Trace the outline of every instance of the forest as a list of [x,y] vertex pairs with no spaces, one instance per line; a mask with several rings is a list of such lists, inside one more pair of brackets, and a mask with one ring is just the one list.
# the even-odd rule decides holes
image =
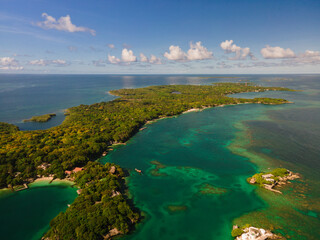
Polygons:
[[124,180],[125,174],[120,167],[109,163],[103,165],[97,162],[89,162],[81,172],[75,173],[75,182],[81,189],[81,193],[64,213],[63,211],[50,222],[50,230],[45,234],[44,239],[80,239],[97,240],[106,238],[111,230],[115,235],[128,233],[139,219],[140,216],[137,210],[130,206],[125,194]]
[[[61,125],[46,130],[20,131],[15,125],[0,122],[0,188],[9,187],[27,182],[40,176],[47,176],[51,174],[58,178],[65,178],[65,170],[84,166],[90,161],[97,159],[113,143],[125,142],[138,131],[141,126],[150,120],[179,114],[191,108],[202,108],[228,104],[251,103],[276,104],[287,103],[285,99],[258,98],[250,99],[232,98],[226,96],[227,94],[245,92],[275,90],[287,91],[290,89],[275,87],[264,87],[233,83],[218,83],[220,84],[198,86],[186,85],[155,86],[137,89],[122,89],[109,92],[120,97],[110,102],[103,102],[90,105],[82,105],[68,109],[68,115]],[[40,167],[44,162],[49,168],[44,169]],[[172,92],[179,92],[182,94],[172,94]]]

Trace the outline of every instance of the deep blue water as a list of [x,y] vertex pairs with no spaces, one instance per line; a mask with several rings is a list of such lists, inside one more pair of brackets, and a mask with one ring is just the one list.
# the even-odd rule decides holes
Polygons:
[[[108,94],[109,90],[124,88],[135,88],[155,85],[178,84],[209,84],[213,82],[225,82],[252,81],[267,85],[278,86],[286,85],[295,86],[295,81],[302,78],[312,82],[318,76],[312,75],[290,75],[286,76],[264,75],[236,75],[240,78],[216,78],[219,75],[117,75],[43,75],[9,74],[0,74],[0,122],[7,122],[16,124],[23,130],[45,129],[54,126],[58,125],[64,120],[63,111],[65,109],[82,104],[90,104],[114,99],[115,97]],[[46,123],[22,123],[23,120],[33,116],[46,114],[48,113],[56,113],[58,116]],[[203,78],[207,76],[213,76],[214,78]]]

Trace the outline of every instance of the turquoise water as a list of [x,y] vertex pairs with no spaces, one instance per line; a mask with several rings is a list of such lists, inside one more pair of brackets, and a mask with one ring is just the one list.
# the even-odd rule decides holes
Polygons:
[[[265,207],[265,203],[254,193],[254,188],[246,183],[246,178],[256,172],[255,166],[246,158],[232,154],[227,147],[234,137],[236,130],[233,126],[240,120],[250,119],[260,112],[272,108],[272,106],[252,105],[247,104],[240,106],[229,106],[205,110],[201,112],[185,114],[176,118],[161,120],[139,133],[123,147],[119,147],[101,161],[114,162],[132,171],[129,180],[129,188],[137,205],[146,215],[146,219],[132,236],[127,239],[231,239],[232,220],[236,217],[248,212]],[[157,161],[166,166],[159,169],[157,175],[152,171],[156,166],[150,161]],[[167,206],[185,206],[183,210],[177,211],[170,211]],[[208,184],[214,188],[213,193],[200,191]],[[137,168],[143,170],[143,176],[136,173],[133,168]]]
[[[302,90],[302,92],[275,92],[239,94],[234,96],[251,97],[261,96],[286,98],[295,104],[271,106],[249,104],[210,109],[158,121],[137,134],[124,146],[118,147],[110,155],[100,160],[114,162],[130,170],[131,175],[128,179],[129,190],[136,204],[144,212],[145,217],[134,233],[125,239],[231,239],[230,233],[233,219],[242,223],[250,222],[257,225],[268,226],[268,221],[281,228],[275,230],[294,239],[319,239],[320,216],[319,195],[320,179],[319,175],[320,115],[320,75],[263,76],[251,75],[233,79],[205,79],[194,76],[158,76],[62,75],[47,76],[19,75],[0,75],[0,120],[15,123],[23,130],[34,129],[41,129],[56,125],[63,120],[63,114],[42,125],[21,123],[22,119],[50,112],[62,113],[63,109],[81,104],[87,104],[114,99],[105,92],[112,89],[140,87],[163,84],[207,84],[218,81],[237,81],[246,79],[265,86],[282,86]],[[51,219],[66,208],[66,204],[74,199],[75,190],[70,188],[57,188],[52,186],[14,193],[6,198],[0,198],[0,223],[2,232],[12,233],[12,239],[37,239],[46,229]],[[267,194],[246,183],[245,179],[266,166],[273,167],[283,166],[303,174],[303,179],[292,187],[286,188],[281,196]],[[236,143],[244,143],[238,154],[233,153],[230,147]],[[48,202],[41,210],[44,214],[39,217],[39,202],[43,198],[43,203]],[[140,176],[133,168],[141,169],[144,173]],[[298,189],[302,189],[303,197],[298,197]],[[25,211],[25,202],[29,202],[28,211]],[[19,226],[13,219],[21,219]]]
[[10,240],[24,239],[37,240],[48,230],[50,221],[61,211],[64,211],[67,207],[67,205],[72,203],[77,196],[76,189],[62,183],[52,183],[52,186],[41,186],[41,184],[36,185],[27,190],[25,190],[13,193],[0,193],[0,225],[1,239]]

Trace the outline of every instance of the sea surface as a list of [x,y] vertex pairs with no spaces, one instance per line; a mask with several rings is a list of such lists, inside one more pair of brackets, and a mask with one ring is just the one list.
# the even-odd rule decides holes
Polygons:
[[[135,231],[124,239],[217,239],[225,240],[232,239],[230,234],[233,224],[241,225],[248,223],[261,227],[268,228],[291,239],[320,239],[320,190],[320,75],[241,75],[237,78],[223,78],[226,76],[154,75],[135,75],[131,76],[113,75],[0,75],[0,121],[8,122],[18,125],[21,130],[45,129],[59,124],[64,120],[63,109],[73,106],[111,100],[115,98],[107,93],[110,89],[133,88],[166,84],[209,84],[213,82],[251,82],[266,86],[283,86],[303,91],[291,92],[275,92],[235,94],[234,97],[275,97],[284,98],[295,103],[275,106],[271,105],[248,104],[220,107],[189,113],[155,122],[129,140],[125,146],[118,147],[107,156],[100,159],[100,162],[113,162],[128,169],[131,174],[127,180],[130,193],[136,205],[142,210],[144,218]],[[60,211],[64,211],[68,203],[72,202],[76,195],[74,188],[63,186],[50,186],[46,185],[19,192],[0,195],[0,231],[3,239],[37,239],[47,230],[50,220]],[[264,171],[277,167],[285,167],[301,174],[302,178],[284,187],[282,195],[269,192],[246,183],[246,179],[258,171]],[[22,123],[23,119],[47,113],[57,113],[57,117],[46,123]],[[134,171],[135,167],[144,171],[141,175]],[[36,202],[43,198],[42,207]],[[45,212],[40,218],[36,212]],[[19,224],[11,219],[20,219]]]

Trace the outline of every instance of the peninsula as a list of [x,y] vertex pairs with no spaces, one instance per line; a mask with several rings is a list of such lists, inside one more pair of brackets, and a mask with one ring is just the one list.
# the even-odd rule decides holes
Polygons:
[[[236,83],[219,83],[212,85],[195,86],[191,85],[179,85],[155,86],[137,89],[125,89],[110,91],[110,93],[120,97],[110,102],[103,102],[90,105],[82,105],[68,109],[69,114],[61,125],[46,130],[20,131],[16,126],[6,123],[0,123],[0,188],[11,188],[31,182],[38,178],[50,175],[62,179],[66,177],[72,177],[76,183],[82,190],[79,196],[65,213],[59,214],[50,224],[51,228],[45,236],[46,239],[61,239],[61,235],[70,239],[106,239],[118,234],[128,233],[139,219],[139,213],[124,194],[125,185],[123,179],[125,175],[123,170],[118,166],[108,164],[104,166],[94,161],[103,154],[107,154],[109,146],[116,143],[123,143],[139,131],[144,124],[152,120],[177,115],[191,109],[197,109],[234,104],[252,103],[271,104],[278,104],[289,103],[283,99],[261,98],[247,99],[227,97],[231,93],[274,91],[291,91],[290,89],[278,87],[265,87]],[[82,170],[74,172],[76,168],[82,168]],[[172,94],[177,91],[180,94]]]
[[57,115],[54,113],[50,113],[52,114],[47,114],[39,116],[33,116],[32,118],[23,120],[23,122],[46,122],[48,121],[53,117]]

